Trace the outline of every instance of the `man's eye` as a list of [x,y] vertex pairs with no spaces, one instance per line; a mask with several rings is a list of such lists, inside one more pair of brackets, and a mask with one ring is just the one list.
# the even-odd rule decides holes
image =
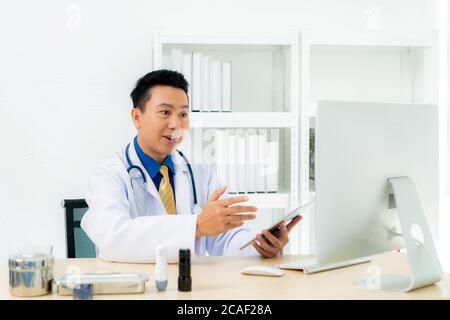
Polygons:
[[187,118],[188,117],[188,113],[183,113],[181,114],[182,118]]
[[166,116],[167,115],[171,114],[170,113],[170,112],[166,110],[162,110],[161,113]]

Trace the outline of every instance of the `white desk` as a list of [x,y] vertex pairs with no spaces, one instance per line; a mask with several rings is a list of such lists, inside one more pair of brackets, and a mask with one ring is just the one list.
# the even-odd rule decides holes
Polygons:
[[[368,267],[378,266],[381,272],[407,273],[406,256],[402,253],[390,253],[376,256],[372,262],[330,271],[308,275],[296,270],[285,270],[285,275],[281,277],[268,277],[241,275],[239,271],[244,267],[255,264],[273,265],[279,263],[308,258],[308,256],[288,256],[266,259],[255,257],[242,258],[228,257],[204,257],[196,258],[192,263],[192,292],[177,292],[178,265],[174,264],[169,266],[169,281],[167,291],[158,293],[154,284],[154,264],[132,264],[107,262],[97,259],[69,259],[55,260],[54,275],[56,279],[63,275],[68,266],[73,265],[78,266],[81,272],[91,272],[96,269],[105,267],[117,271],[141,272],[150,274],[145,294],[115,295],[96,295],[93,299],[218,299],[222,300],[231,299],[378,299],[440,299],[450,297],[443,282],[408,293],[403,293],[387,291],[371,290],[353,285],[353,281],[367,277]],[[8,267],[4,266],[0,270],[0,299],[20,299],[9,294]],[[33,299],[72,299],[71,295],[61,297],[55,294],[32,298]]]

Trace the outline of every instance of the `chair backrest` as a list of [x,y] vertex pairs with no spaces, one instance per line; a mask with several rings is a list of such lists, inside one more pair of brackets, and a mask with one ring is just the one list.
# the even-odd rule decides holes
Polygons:
[[91,258],[96,257],[95,245],[81,228],[80,223],[81,219],[88,209],[88,205],[84,199],[65,199],[63,202],[63,206],[65,210],[66,238],[67,252],[67,258]]

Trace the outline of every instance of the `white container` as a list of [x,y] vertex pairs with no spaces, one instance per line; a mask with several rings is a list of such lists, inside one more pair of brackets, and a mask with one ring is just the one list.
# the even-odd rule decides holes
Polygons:
[[52,255],[48,254],[19,254],[9,257],[9,279],[10,293],[15,296],[28,297],[45,295],[51,292],[51,283],[53,279],[53,268],[54,260]]
[[156,248],[156,254],[155,277],[155,285],[158,291],[163,291],[167,288],[168,278],[168,272],[167,253],[167,249],[166,247],[161,245]]

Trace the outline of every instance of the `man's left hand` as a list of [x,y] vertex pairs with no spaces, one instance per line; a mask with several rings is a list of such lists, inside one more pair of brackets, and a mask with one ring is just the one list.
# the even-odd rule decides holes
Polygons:
[[303,217],[299,215],[293,219],[290,223],[286,225],[284,221],[280,224],[280,228],[272,234],[267,230],[263,230],[262,234],[257,234],[256,236],[257,242],[255,239],[252,243],[253,246],[260,255],[266,258],[270,258],[275,256],[276,254],[280,252],[289,241],[288,233]]

